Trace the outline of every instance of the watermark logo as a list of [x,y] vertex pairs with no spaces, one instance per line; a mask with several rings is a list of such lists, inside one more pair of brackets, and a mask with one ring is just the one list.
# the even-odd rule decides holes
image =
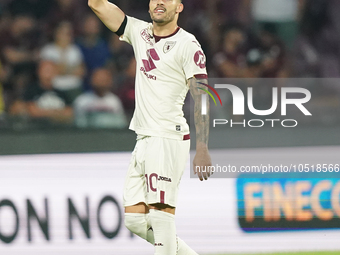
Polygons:
[[[281,100],[281,116],[287,116],[287,105],[294,105],[306,116],[313,116],[304,105],[311,100],[311,95],[310,91],[304,88],[294,87],[285,87],[281,88],[281,98],[279,95],[279,89],[275,87],[272,90],[272,104],[270,108],[266,110],[259,110],[254,107],[253,92],[253,87],[247,87],[247,106],[249,111],[256,116],[267,116],[273,114],[277,109],[279,105],[279,97]],[[215,84],[214,88],[204,83],[200,83],[208,88],[215,93],[219,100],[222,107],[222,102],[220,96],[215,89],[226,89],[230,91],[233,99],[233,115],[245,115],[245,108],[246,102],[244,93],[239,87],[229,84]],[[240,125],[252,127],[260,127],[264,126],[265,122],[269,122],[273,128],[276,122],[280,121],[283,127],[296,127],[299,123],[293,119],[279,120],[281,119],[268,119],[264,120],[258,119],[245,120],[241,122],[233,122],[233,120],[221,119],[213,119],[213,126],[230,124],[232,128],[234,125]],[[208,93],[206,94],[202,94],[201,114],[206,116],[207,112],[207,94],[212,98],[216,106],[217,104],[215,98],[208,90],[202,88],[198,88]],[[299,98],[288,98],[292,94],[301,96]],[[293,124],[288,126],[288,122]]]
[[[202,94],[202,109],[201,113],[202,115],[206,115],[207,113],[207,95],[209,95],[211,97],[217,107],[217,103],[214,97],[211,92],[210,92],[206,89],[199,87],[197,88],[199,89],[207,93],[208,94]],[[217,92],[214,88],[209,85],[204,83],[198,82],[199,84],[203,85],[212,91],[217,97],[221,105],[222,106],[223,106],[222,101],[219,94]]]

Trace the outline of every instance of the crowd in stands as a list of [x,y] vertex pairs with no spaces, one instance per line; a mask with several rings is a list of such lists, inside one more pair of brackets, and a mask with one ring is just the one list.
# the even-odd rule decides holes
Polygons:
[[[134,82],[136,65],[132,49],[128,44],[119,41],[118,36],[107,30],[87,5],[87,0],[1,0],[0,5],[0,122],[7,118],[27,118],[38,121],[93,128],[125,128],[134,110]],[[179,25],[197,37],[207,57],[207,66],[210,77],[249,78],[317,77],[340,77],[340,15],[340,3],[336,0],[214,0],[207,1],[184,0],[185,10],[180,16]],[[129,15],[150,21],[148,14],[148,0],[117,0],[112,2],[118,5]]]

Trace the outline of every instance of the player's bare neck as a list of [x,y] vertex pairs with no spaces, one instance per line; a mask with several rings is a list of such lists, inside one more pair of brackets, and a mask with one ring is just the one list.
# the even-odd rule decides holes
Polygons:
[[160,37],[164,37],[168,36],[172,34],[176,31],[178,27],[177,23],[169,23],[165,25],[164,25],[157,23],[153,22],[153,34]]

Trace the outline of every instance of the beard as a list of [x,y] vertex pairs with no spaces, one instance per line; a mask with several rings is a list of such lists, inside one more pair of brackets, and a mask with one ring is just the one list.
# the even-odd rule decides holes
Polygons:
[[169,13],[168,14],[166,10],[165,16],[160,18],[156,17],[156,15],[151,11],[150,10],[150,14],[152,21],[158,24],[166,24],[172,22],[175,18],[176,12],[174,11]]

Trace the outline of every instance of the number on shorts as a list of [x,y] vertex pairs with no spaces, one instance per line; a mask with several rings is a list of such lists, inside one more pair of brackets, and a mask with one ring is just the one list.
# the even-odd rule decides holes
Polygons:
[[147,176],[149,175],[145,174],[147,189],[147,192],[149,192],[149,187],[151,190],[151,191],[155,192],[157,191],[157,187],[154,187],[153,184],[153,177],[154,179],[154,176],[157,183],[158,175],[156,173],[152,173],[149,177]]

